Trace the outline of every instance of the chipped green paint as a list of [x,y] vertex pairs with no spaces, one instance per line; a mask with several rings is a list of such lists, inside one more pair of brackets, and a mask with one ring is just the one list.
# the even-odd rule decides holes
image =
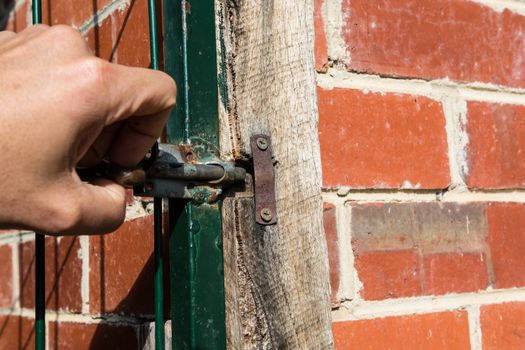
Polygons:
[[[223,268],[221,215],[220,202],[207,204],[214,194],[204,189],[193,194],[193,202],[185,202],[174,200],[169,200],[171,298],[171,311],[173,342],[173,349],[225,349],[224,273]],[[168,141],[172,143],[191,143],[197,156],[201,162],[219,156],[218,117],[219,98],[218,94],[217,63],[215,28],[215,9],[213,0],[203,0],[192,2],[177,0],[164,0],[164,38],[165,70],[176,79],[178,87],[177,106],[171,116],[167,127]]]

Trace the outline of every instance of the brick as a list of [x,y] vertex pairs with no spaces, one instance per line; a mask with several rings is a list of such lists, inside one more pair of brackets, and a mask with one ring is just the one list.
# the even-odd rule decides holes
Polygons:
[[352,222],[351,226],[353,248],[358,252],[382,250],[418,249],[424,254],[455,252],[480,252],[484,250],[488,229],[484,203],[427,203],[364,203],[352,205]]
[[358,90],[335,88],[330,90],[318,88],[319,116],[319,132],[323,172],[323,183],[326,188],[345,185],[357,188],[414,188],[431,189],[448,187],[450,181],[444,116],[441,103],[425,97],[397,94],[364,93]]
[[66,0],[56,0],[52,1],[42,1],[42,19],[44,23],[52,25],[61,24],[73,25],[78,27],[91,18],[98,12],[103,9],[106,5],[110,4],[112,0],[103,0],[77,1],[73,2]]
[[326,72],[328,67],[328,60],[327,43],[325,31],[324,26],[324,20],[322,14],[322,8],[324,4],[324,0],[314,0],[314,20],[315,42],[315,63],[316,71],[321,72]]
[[18,9],[16,12],[13,12],[6,28],[8,30],[16,32],[20,32],[28,26],[27,20],[28,16],[28,12],[30,11],[29,2],[25,1]]
[[525,348],[525,303],[514,302],[510,303],[482,306],[480,309],[480,318],[483,347],[484,350],[497,350],[501,349],[510,350],[520,350]]
[[376,300],[410,296],[467,292],[485,289],[489,282],[486,264],[483,258],[487,252],[488,224],[483,203],[362,203],[351,205],[352,215],[351,229],[355,263],[359,278],[363,284],[362,298]]
[[147,1],[134,1],[127,10],[116,13],[112,19],[114,27],[118,29],[113,41],[117,51],[117,58],[115,61],[120,64],[136,67],[149,67],[150,63],[148,10]]
[[14,315],[0,315],[0,349],[35,349],[34,324],[34,320],[29,319]]
[[10,245],[0,246],[0,308],[3,308],[7,309],[12,307],[13,301],[12,283],[13,277],[12,250]]
[[136,1],[130,3],[130,6],[120,11],[116,11],[109,16],[98,26],[94,28],[87,34],[86,38],[90,47],[96,55],[106,60],[129,66],[142,67],[148,67],[150,64],[149,49],[149,43],[148,10],[146,1]]
[[351,60],[348,64],[348,69],[355,71],[386,75],[431,79],[448,77],[453,80],[471,82],[476,81],[518,87],[525,87],[525,45],[522,35],[525,30],[525,17],[509,10],[498,12],[486,6],[472,1],[452,0],[343,0],[343,8],[345,22],[342,34],[348,47]]
[[447,253],[429,255],[424,258],[424,289],[426,294],[439,295],[453,292],[458,293],[479,291],[487,288],[489,283],[486,265],[483,254],[479,253],[475,254],[469,254],[457,253],[455,254]]
[[84,36],[90,48],[95,55],[105,60],[115,62],[114,46],[113,42],[116,30],[113,19],[115,15],[111,15],[103,21],[97,26],[92,29],[86,34]]
[[[108,16],[87,32],[85,36],[89,46],[96,55],[107,60],[130,66],[146,67],[150,66],[149,45],[148,10],[146,1],[132,1],[127,6],[124,1],[122,6],[118,7]],[[43,22],[51,25],[64,24],[79,27],[109,4],[112,0],[81,1],[75,2],[63,0],[57,0],[52,2],[43,1]],[[9,30],[18,30],[26,27],[26,13],[29,9],[27,3],[23,3],[14,20],[10,21]]]
[[525,249],[525,205],[513,203],[490,203],[487,208],[487,214],[489,229],[488,241],[489,243],[495,279],[495,288],[508,288],[525,286],[525,260],[523,256]]
[[355,255],[355,267],[358,273],[359,278],[363,285],[363,289],[360,294],[364,299],[371,300],[380,300],[390,298],[408,297],[421,294],[420,272],[419,265],[419,256],[417,252],[408,250],[409,251],[372,252]]
[[[130,66],[148,67],[150,63],[149,52],[149,43],[148,10],[146,1],[133,1],[117,8],[108,16],[87,32],[85,36],[89,46],[96,55],[107,60]],[[52,8],[48,9],[48,2],[43,2],[43,22],[51,24],[65,24],[79,27],[109,4],[112,0],[103,0],[74,2],[63,0],[58,0],[51,3]]]
[[525,140],[525,106],[495,104],[479,102],[468,102],[468,118],[467,129],[469,140],[467,151],[469,173],[467,177],[467,183],[470,188],[492,189],[511,188],[525,188]]
[[[79,313],[82,309],[81,288],[82,264],[80,246],[78,237],[46,237],[45,253],[46,265],[45,263],[46,283],[46,308],[52,310],[62,310]],[[34,280],[35,269],[34,240],[20,245],[19,248],[20,270],[20,282],[21,294],[20,298],[21,306],[25,308],[34,308],[35,283]]]
[[118,350],[139,349],[138,337],[138,330],[133,326],[102,324],[88,324],[66,323],[58,323],[54,322],[49,325],[49,335],[50,349],[57,350],[66,350],[73,349],[77,350],[104,349]]
[[331,203],[325,203],[323,212],[325,236],[326,237],[329,260],[330,275],[331,295],[330,300],[331,298],[332,307],[336,307],[341,303],[337,296],[340,282],[340,269],[338,241],[337,231],[336,212],[336,208]]
[[388,349],[393,350],[418,349],[433,350],[451,349],[460,350],[470,350],[468,322],[467,314],[462,311],[416,315],[411,315],[345,322],[337,322],[333,324],[334,341],[336,350],[357,349],[380,350]]
[[103,313],[153,314],[153,260],[152,256],[153,250],[153,222],[152,215],[126,222],[116,231],[108,235],[90,237],[90,312]]

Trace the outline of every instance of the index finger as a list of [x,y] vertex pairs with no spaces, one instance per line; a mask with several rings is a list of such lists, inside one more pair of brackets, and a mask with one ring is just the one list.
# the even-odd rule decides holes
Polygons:
[[177,91],[175,82],[170,76],[163,72],[143,68],[129,67],[110,63],[111,67],[108,77],[111,88],[109,92],[110,96],[110,103],[109,107],[112,111],[108,124],[134,116],[140,116],[153,115],[172,108],[175,104]]
[[135,166],[145,155],[157,139],[162,133],[171,109],[175,105],[176,97],[176,86],[174,80],[165,73],[147,69],[114,65],[113,69],[110,93],[110,115],[106,122],[110,124],[119,121],[125,121],[124,126],[119,130],[110,146],[108,153],[110,160],[120,165],[130,167]]
[[123,126],[119,130],[110,144],[108,152],[109,160],[124,167],[134,167],[141,161],[156,141],[161,135],[165,124],[169,116],[169,110],[164,111],[150,116],[135,116],[127,119]]

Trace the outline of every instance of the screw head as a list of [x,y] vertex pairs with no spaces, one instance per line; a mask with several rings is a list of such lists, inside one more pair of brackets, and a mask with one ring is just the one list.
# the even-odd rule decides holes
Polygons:
[[264,222],[269,222],[273,219],[273,215],[271,209],[267,208],[263,208],[260,212],[260,215]]
[[260,137],[256,140],[257,147],[261,150],[264,151],[268,149],[268,142],[266,138]]

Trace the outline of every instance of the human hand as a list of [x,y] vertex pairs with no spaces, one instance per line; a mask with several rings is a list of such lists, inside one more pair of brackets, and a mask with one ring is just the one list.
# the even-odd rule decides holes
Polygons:
[[10,32],[0,32],[0,158],[2,165],[0,224],[1,228],[29,229],[48,234],[90,234],[112,232],[123,222],[125,215],[125,190],[121,186],[106,179],[98,179],[90,183],[82,182],[75,170],[76,166],[87,167],[96,165],[104,158],[126,167],[135,166],[144,156],[161,133],[176,99],[176,83],[167,75],[161,72],[112,64],[95,57],[80,34],[72,27],[36,25],[17,34]]

